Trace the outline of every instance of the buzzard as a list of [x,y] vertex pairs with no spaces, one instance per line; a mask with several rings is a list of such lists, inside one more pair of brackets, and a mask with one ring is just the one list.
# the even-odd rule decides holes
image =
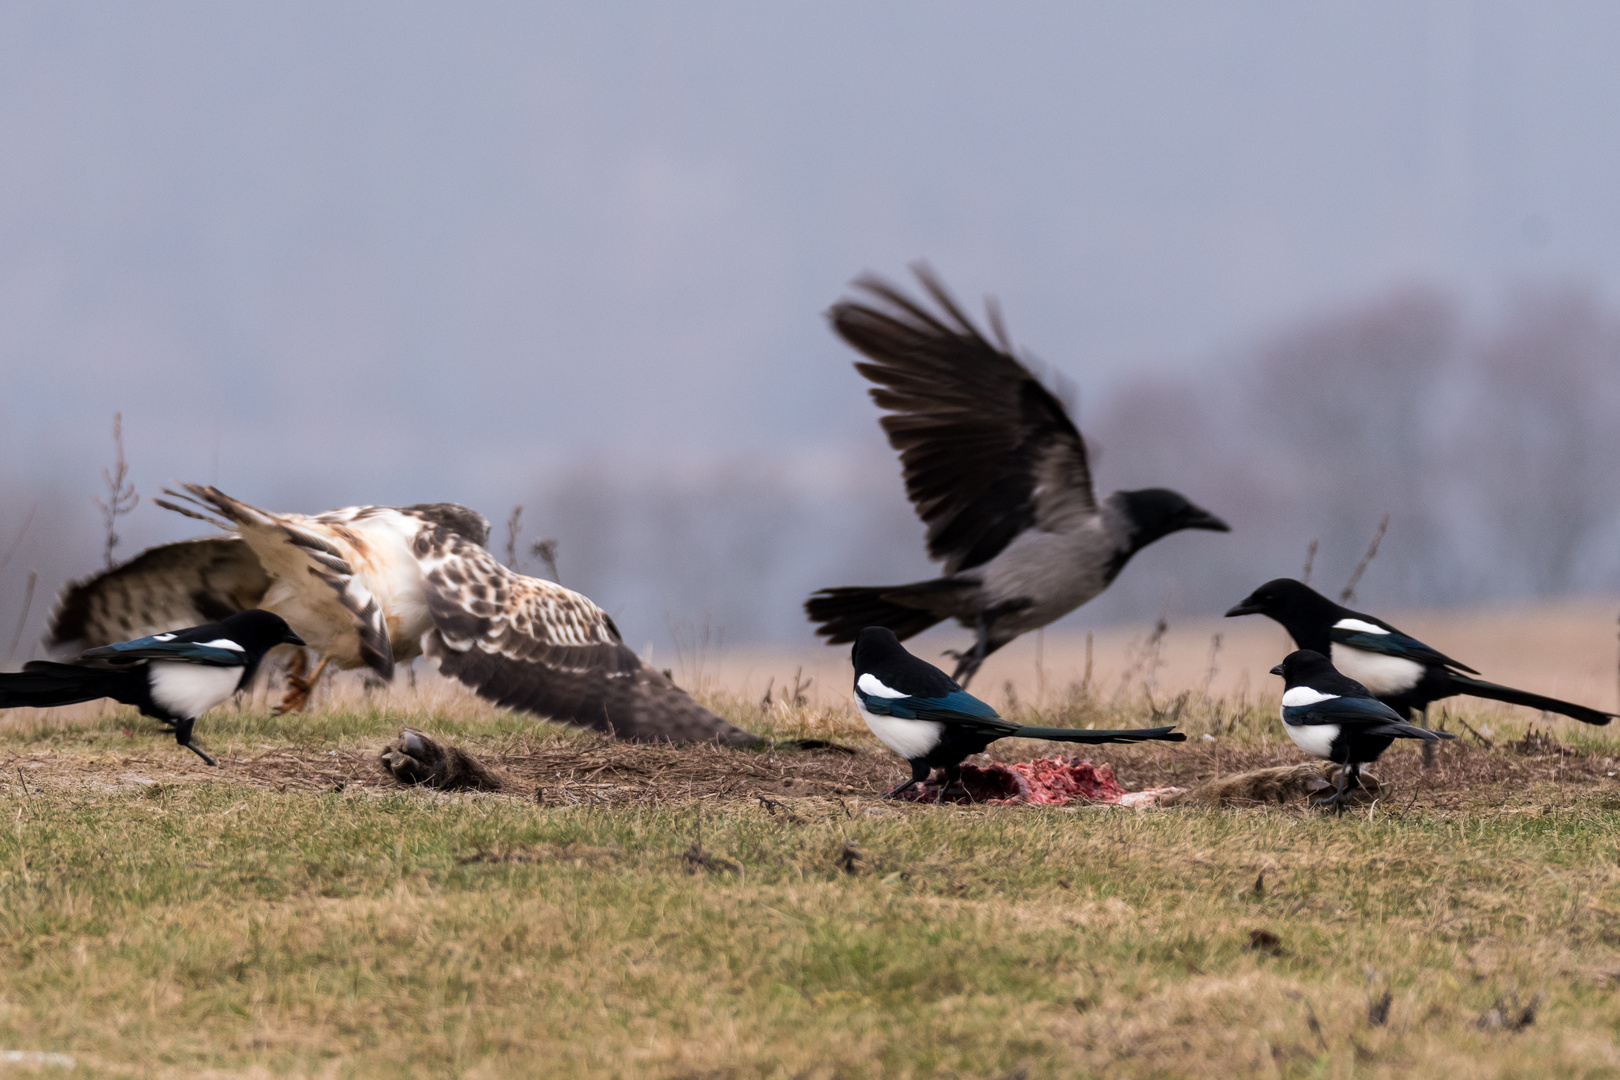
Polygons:
[[158,504],[231,533],[163,545],[64,590],[47,633],[48,646],[82,650],[220,618],[255,607],[275,612],[323,656],[316,675],[330,662],[343,670],[367,667],[389,680],[396,665],[426,654],[448,676],[503,707],[637,741],[702,742],[744,747],[760,741],[705,709],[625,645],[610,616],[586,597],[557,584],[512,572],[485,549],[490,525],[480,514],[453,503],[350,507],[311,516],[262,511],[208,486],[187,484]]

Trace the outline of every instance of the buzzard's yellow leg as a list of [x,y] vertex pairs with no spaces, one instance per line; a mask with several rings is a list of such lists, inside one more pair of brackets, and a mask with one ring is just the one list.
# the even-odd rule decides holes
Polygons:
[[305,655],[300,649],[288,670],[287,676],[289,687],[281,702],[274,711],[274,716],[303,711],[307,707],[315,685],[330,661],[330,655],[324,655],[313,672],[306,677],[302,674],[305,664]]

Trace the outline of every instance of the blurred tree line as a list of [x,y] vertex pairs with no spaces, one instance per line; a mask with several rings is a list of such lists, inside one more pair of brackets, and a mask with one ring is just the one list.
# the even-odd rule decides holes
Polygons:
[[[1216,614],[1264,578],[1299,574],[1310,540],[1320,540],[1313,579],[1329,592],[1342,586],[1386,511],[1391,523],[1379,555],[1358,589],[1359,604],[1388,610],[1620,592],[1620,318],[1586,289],[1568,287],[1523,288],[1490,317],[1473,317],[1440,289],[1412,286],[1306,319],[1184,374],[1147,370],[1077,418],[1091,445],[1098,489],[1172,486],[1231,521],[1234,533],[1173,536],[1141,553],[1111,590],[1070,619],[1086,626],[1171,615]],[[561,577],[608,607],[636,648],[709,635],[713,644],[806,642],[810,634],[799,605],[818,586],[909,581],[935,572],[923,556],[922,532],[903,496],[897,463],[876,438],[854,455],[834,449],[707,464],[587,460],[558,468],[538,489],[512,492],[534,536],[553,537]],[[0,641],[21,640],[14,663],[26,659],[61,583],[97,570],[104,541],[95,523],[94,476],[81,489],[0,468]],[[117,554],[125,559],[150,542],[197,532],[145,506],[119,526],[131,536]],[[245,490],[236,494],[280,509],[327,510]],[[39,592],[22,621],[27,574],[38,574]],[[1087,373],[1059,359],[1054,367],[1084,388]],[[496,523],[511,507],[479,506]]]

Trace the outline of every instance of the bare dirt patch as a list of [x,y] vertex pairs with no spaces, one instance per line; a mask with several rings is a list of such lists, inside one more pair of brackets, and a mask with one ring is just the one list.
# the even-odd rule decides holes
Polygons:
[[[878,796],[905,776],[905,766],[890,755],[864,746],[856,754],[781,749],[760,753],[705,746],[680,747],[621,743],[567,736],[545,736],[499,744],[458,743],[502,780],[502,793],[489,797],[529,799],[545,805],[657,806],[694,800],[747,801],[804,797]],[[0,756],[0,784],[23,789],[83,785],[139,791],[165,786],[228,782],[281,791],[391,793],[404,789],[378,762],[386,740],[375,745],[337,749],[282,748],[222,759],[218,770],[195,764],[180,753],[151,752],[83,754],[58,750]],[[1546,804],[1593,793],[1620,795],[1620,762],[1537,733],[1535,738],[1486,746],[1462,739],[1440,746],[1432,769],[1424,769],[1417,749],[1398,745],[1371,769],[1386,788],[1385,806],[1451,810],[1493,805]],[[1112,746],[1090,756],[1099,765],[1109,763],[1126,791],[1172,785],[1190,789],[1209,780],[1251,770],[1296,764],[1304,760],[1289,744],[1235,746],[1196,742],[1174,746]],[[1018,742],[994,747],[997,760],[1025,760],[1049,753],[1052,747]]]

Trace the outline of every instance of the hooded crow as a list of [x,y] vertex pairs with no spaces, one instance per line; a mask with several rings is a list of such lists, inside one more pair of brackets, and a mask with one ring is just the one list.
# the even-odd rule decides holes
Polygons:
[[870,394],[887,415],[880,422],[900,456],[909,498],[926,526],[929,557],[944,563],[945,576],[902,586],[825,588],[808,598],[806,612],[830,644],[852,642],[863,627],[884,625],[903,640],[951,617],[976,633],[971,649],[948,653],[957,660],[954,677],[966,686],[987,656],[1025,632],[1044,626],[1091,600],[1111,583],[1136,551],[1183,528],[1229,532],[1228,525],[1175,492],[1159,488],[1116,492],[1099,501],[1093,489],[1084,440],[1057,397],[1014,354],[993,304],[989,313],[997,344],[986,339],[926,266],[913,270],[944,315],[936,315],[881,279],[866,277],[856,283],[878,303],[838,302],[829,313],[835,332],[870,360],[855,365],[876,386]]
[[945,783],[939,794],[959,779],[961,762],[970,755],[982,752],[991,742],[1010,737],[1077,743],[1122,743],[1144,741],[1185,741],[1185,735],[1167,727],[1126,730],[1092,730],[1023,726],[1001,719],[993,708],[969,694],[941,670],[909,653],[887,627],[868,627],[858,632],[852,651],[855,702],[866,723],[879,740],[911,764],[912,778],[884,794],[889,799],[928,779],[935,768],[943,768]]
[[251,679],[264,655],[279,644],[305,645],[279,615],[254,608],[215,622],[87,650],[73,663],[38,661],[27,663],[21,673],[0,674],[0,708],[57,706],[107,698],[137,707],[141,713],[160,721],[173,730],[177,741],[211,765],[218,764],[191,740],[196,718],[233,695]]
[[1373,616],[1349,610],[1294,579],[1275,579],[1257,588],[1249,597],[1226,612],[1227,617],[1263,613],[1283,625],[1299,648],[1330,656],[1334,667],[1367,687],[1375,696],[1405,717],[1414,709],[1425,715],[1431,702],[1454,695],[1469,695],[1557,713],[1597,726],[1607,725],[1613,714],[1481,680],[1474,669],[1452,659]]
[[1353,781],[1360,787],[1360,766],[1378,759],[1396,737],[1433,741],[1455,738],[1450,734],[1431,731],[1411,725],[1359,683],[1342,675],[1322,653],[1303,649],[1291,654],[1270,671],[1286,680],[1279,713],[1289,736],[1307,754],[1343,765],[1334,794],[1315,801],[1319,805],[1343,808]]

